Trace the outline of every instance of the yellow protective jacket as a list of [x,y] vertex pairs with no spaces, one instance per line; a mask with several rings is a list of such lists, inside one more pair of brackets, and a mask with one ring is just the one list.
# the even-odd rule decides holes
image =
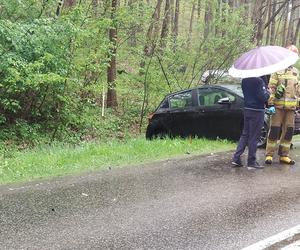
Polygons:
[[[294,110],[299,106],[300,90],[299,78],[299,74],[298,70],[294,67],[290,67],[281,71],[272,74],[270,78],[268,87],[269,87],[271,95],[268,101],[268,105],[273,105],[277,108],[282,109]],[[275,98],[275,94],[277,90],[277,87],[281,84],[285,85],[285,91],[283,95],[280,99]]]

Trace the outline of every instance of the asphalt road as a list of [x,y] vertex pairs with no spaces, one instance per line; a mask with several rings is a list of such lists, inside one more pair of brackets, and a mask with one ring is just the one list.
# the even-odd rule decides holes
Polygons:
[[[0,186],[0,249],[149,249],[240,249],[279,232],[300,224],[300,164],[293,167],[275,164],[262,170],[249,170],[245,168],[232,168],[229,163],[232,153],[221,153],[203,157],[199,156],[154,163],[140,166],[94,172],[81,176],[58,178],[54,180],[30,183],[23,185]],[[300,143],[291,153],[300,162]],[[263,150],[259,155],[263,160]]]

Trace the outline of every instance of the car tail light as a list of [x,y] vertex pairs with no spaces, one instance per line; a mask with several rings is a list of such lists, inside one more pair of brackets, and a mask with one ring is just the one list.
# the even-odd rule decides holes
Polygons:
[[148,121],[149,123],[152,118],[154,114],[153,112],[151,113],[149,113],[148,116]]

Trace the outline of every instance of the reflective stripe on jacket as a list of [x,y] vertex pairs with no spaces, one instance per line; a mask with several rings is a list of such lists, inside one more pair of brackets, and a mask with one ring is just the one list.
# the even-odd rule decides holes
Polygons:
[[[268,103],[269,105],[273,105],[277,108],[284,109],[295,110],[297,106],[298,108],[299,103],[300,91],[299,79],[299,74],[298,70],[294,67],[290,67],[285,70],[277,72],[271,75],[270,81],[268,86],[270,89],[271,94]],[[277,87],[281,85],[282,83],[285,87],[285,91],[283,95],[280,99],[275,98],[275,94],[277,90]]]

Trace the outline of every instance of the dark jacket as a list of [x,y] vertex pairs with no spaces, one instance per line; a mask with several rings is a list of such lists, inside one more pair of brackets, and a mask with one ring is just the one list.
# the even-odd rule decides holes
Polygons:
[[242,80],[242,88],[244,96],[244,105],[245,109],[260,110],[264,110],[265,108],[265,104],[268,100],[270,95],[266,88],[264,81],[259,77],[255,77],[251,78],[246,78]]

